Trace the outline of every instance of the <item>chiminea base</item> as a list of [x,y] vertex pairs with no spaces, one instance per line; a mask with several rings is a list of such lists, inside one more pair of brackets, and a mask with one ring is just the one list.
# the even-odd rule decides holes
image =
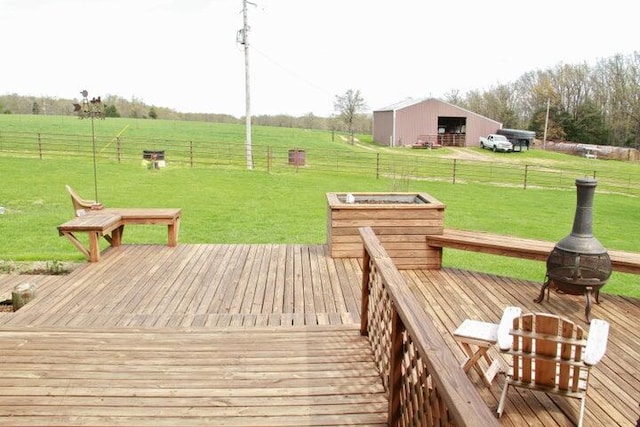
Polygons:
[[539,296],[533,301],[540,304],[544,299],[545,290],[547,293],[547,301],[549,301],[551,289],[555,289],[559,293],[575,295],[585,295],[586,299],[585,314],[586,323],[590,323],[591,297],[593,295],[596,304],[599,304],[599,294],[600,286],[571,286],[569,289],[561,284],[559,287],[557,283],[547,277],[541,289]]

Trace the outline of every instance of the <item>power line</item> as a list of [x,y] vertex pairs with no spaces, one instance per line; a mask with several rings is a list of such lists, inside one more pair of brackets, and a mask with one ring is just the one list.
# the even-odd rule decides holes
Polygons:
[[308,85],[310,87],[325,95],[332,97],[333,95],[327,89],[320,86],[315,83],[292,70],[279,63],[262,51],[254,46],[253,50],[258,53],[263,57],[273,64],[289,74],[294,77]]

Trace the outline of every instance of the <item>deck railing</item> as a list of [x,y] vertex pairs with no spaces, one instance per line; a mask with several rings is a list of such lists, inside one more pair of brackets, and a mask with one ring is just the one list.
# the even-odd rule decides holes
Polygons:
[[361,335],[368,336],[384,386],[389,396],[389,426],[435,425],[484,426],[499,425],[496,418],[476,391],[433,323],[408,288],[406,283],[370,227],[364,227],[359,229],[364,248],[363,256]]

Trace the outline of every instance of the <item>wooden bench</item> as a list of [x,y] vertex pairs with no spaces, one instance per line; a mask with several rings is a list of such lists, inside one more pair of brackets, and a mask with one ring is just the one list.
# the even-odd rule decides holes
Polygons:
[[[447,228],[439,235],[426,235],[427,245],[440,249],[440,259],[442,259],[442,248],[447,247],[455,249],[535,260],[545,261],[555,246],[554,242],[516,237],[475,231],[458,230]],[[640,274],[640,253],[629,252],[614,250],[608,250],[613,269],[625,273]]]
[[[101,236],[108,241],[111,247],[118,247],[121,243],[125,225],[130,224],[157,224],[168,225],[168,246],[177,246],[181,213],[181,209],[175,208],[161,208],[157,209],[143,208],[110,208],[93,211],[89,211],[85,214],[72,219],[58,226],[59,235],[67,237],[83,254],[91,262],[97,262],[100,258],[100,252],[99,241]],[[76,233],[87,233],[89,237],[89,244],[88,248],[76,237]]]
[[120,215],[121,219],[121,234],[123,233],[125,225],[129,224],[134,225],[153,225],[158,224],[163,225],[167,225],[168,229],[168,246],[172,247],[177,245],[179,230],[181,215],[181,209],[177,208],[107,208],[104,212]]

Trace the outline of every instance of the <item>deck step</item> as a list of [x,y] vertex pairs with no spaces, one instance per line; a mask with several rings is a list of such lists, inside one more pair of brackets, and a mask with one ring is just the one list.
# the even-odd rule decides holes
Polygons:
[[0,339],[3,343],[0,360],[0,425],[214,425],[221,426],[276,425],[386,425],[387,399],[375,367],[368,342],[351,326],[294,327],[125,329],[121,328],[84,330],[60,328],[0,328]]

